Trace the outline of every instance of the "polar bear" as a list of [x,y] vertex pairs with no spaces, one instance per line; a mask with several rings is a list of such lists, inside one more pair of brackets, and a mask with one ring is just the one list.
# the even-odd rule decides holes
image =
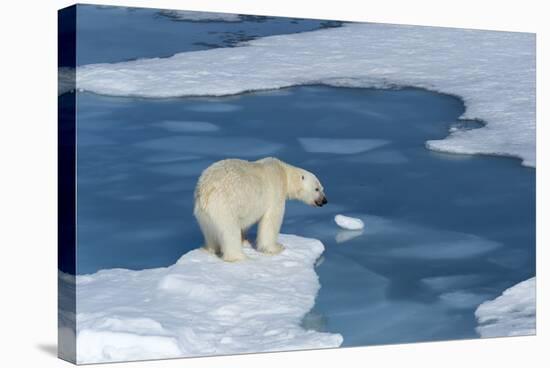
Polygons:
[[241,247],[250,245],[246,239],[246,230],[258,222],[257,250],[269,254],[277,254],[283,250],[283,246],[277,243],[277,239],[283,219],[286,199],[295,199],[319,208],[327,203],[323,187],[315,175],[305,170],[271,157],[252,162],[238,159],[228,159],[216,162],[203,171],[198,181],[195,191],[194,213],[205,239],[204,248],[210,252],[221,255],[224,261],[232,262],[246,259]]

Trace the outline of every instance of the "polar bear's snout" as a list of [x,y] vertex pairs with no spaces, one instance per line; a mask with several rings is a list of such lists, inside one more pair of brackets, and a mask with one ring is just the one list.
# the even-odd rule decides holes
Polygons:
[[328,203],[326,196],[323,193],[322,195],[319,199],[315,200],[315,202],[316,206],[321,207],[326,204]]

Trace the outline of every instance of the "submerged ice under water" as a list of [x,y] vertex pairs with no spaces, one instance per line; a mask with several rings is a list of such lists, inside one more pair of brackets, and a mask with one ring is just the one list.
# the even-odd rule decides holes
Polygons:
[[[214,161],[232,156],[251,160],[272,155],[313,172],[322,180],[330,204],[320,209],[289,201],[282,232],[321,239],[326,250],[316,269],[322,286],[314,308],[304,320],[305,327],[341,333],[347,346],[476,337],[474,310],[479,304],[500,294],[504,289],[535,275],[535,170],[520,166],[518,160],[498,157],[442,154],[425,149],[426,140],[444,138],[452,126],[458,129],[474,128],[477,123],[456,121],[465,109],[461,101],[454,97],[413,88],[385,90],[303,86],[218,98],[143,99],[107,97],[81,92],[78,96],[78,274],[116,267],[139,269],[171,265],[184,253],[201,245],[203,239],[192,215],[193,190],[200,172]],[[333,223],[338,212],[362,219],[365,225],[363,230],[343,230]]]

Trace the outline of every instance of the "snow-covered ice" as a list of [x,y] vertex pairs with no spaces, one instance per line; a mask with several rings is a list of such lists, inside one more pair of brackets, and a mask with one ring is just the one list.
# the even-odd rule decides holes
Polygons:
[[374,87],[413,86],[460,96],[466,104],[465,119],[480,119],[488,124],[481,129],[453,131],[446,139],[427,141],[429,149],[451,152],[507,155],[521,158],[524,165],[535,167],[535,34],[382,24],[349,24],[342,27],[295,34],[266,37],[247,42],[240,47],[181,53],[168,58],[143,59],[111,64],[96,64],[83,66],[77,69],[77,88],[101,94],[123,96],[164,97],[238,94],[245,91],[273,89],[295,85],[319,83],[345,87]]
[[345,216],[341,214],[337,214],[334,219],[337,225],[344,229],[351,230],[360,230],[364,228],[364,224],[362,220],[358,218],[356,218]]
[[258,352],[334,347],[341,346],[342,335],[305,330],[301,325],[302,319],[313,306],[320,285],[313,266],[325,248],[320,241],[291,235],[280,235],[279,241],[285,245],[285,250],[277,256],[268,256],[246,248],[248,260],[236,263],[228,263],[200,249],[193,250],[181,257],[176,264],[169,267],[135,271],[123,269],[102,270],[94,274],[77,276],[77,359],[79,363],[87,363]]
[[536,277],[534,277],[515,285],[504,291],[502,295],[493,300],[487,301],[481,304],[477,309],[475,313],[478,323],[477,331],[481,337],[490,337],[509,336],[532,335],[536,333]]
[[206,12],[198,11],[174,10],[161,10],[159,13],[162,15],[167,16],[174,19],[184,21],[194,21],[198,22],[203,21],[213,21],[234,22],[238,22],[242,21],[241,16],[237,14],[225,13]]

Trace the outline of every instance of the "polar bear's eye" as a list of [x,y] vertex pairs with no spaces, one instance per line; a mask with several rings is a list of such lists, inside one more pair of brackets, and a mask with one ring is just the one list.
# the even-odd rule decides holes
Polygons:
[[302,175],[301,178],[303,180],[306,178]]
[[319,188],[317,188],[314,190],[318,192],[319,190]]

